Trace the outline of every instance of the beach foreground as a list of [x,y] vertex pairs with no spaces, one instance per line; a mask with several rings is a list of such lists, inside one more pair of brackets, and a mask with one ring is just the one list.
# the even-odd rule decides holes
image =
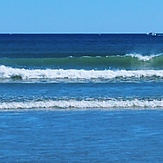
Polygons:
[[47,110],[34,110],[2,111],[0,113],[0,129],[1,133],[0,138],[1,142],[0,153],[0,161],[3,162],[75,162],[158,162],[163,160],[163,151],[162,153],[163,141],[162,139],[163,131],[162,123],[163,119],[163,111],[161,110],[124,110],[111,111],[107,110],[93,110]]

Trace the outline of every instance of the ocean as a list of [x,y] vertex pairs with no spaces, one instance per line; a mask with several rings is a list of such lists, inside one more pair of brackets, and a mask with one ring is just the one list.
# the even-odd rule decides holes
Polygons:
[[163,142],[161,137],[163,133],[162,121],[163,113],[163,38],[161,34],[154,36],[143,34],[0,34],[0,129],[1,133],[0,140],[1,144],[0,151],[0,161],[3,162],[159,162],[163,161]]

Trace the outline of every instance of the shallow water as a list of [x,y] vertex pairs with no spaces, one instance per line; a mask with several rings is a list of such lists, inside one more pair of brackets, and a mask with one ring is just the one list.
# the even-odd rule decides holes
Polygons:
[[163,146],[163,139],[162,141],[163,129],[162,125],[163,119],[163,112],[158,110],[134,111],[129,110],[123,111],[90,110],[62,111],[58,110],[54,111],[50,111],[32,110],[24,111],[18,110],[20,111],[0,111],[0,129],[1,133],[0,138],[1,143],[0,154],[0,158],[1,162],[159,162],[163,160],[163,154],[162,150]]

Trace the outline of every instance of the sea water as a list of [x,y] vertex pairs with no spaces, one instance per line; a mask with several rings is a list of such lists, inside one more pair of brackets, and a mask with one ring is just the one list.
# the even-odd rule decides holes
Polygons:
[[136,161],[144,162],[159,161],[163,160],[162,153],[163,144],[161,137],[163,130],[162,123],[163,95],[162,91],[163,85],[163,35],[151,36],[144,34],[33,34],[0,34],[0,117],[1,121],[0,126],[1,136],[0,158],[2,162],[31,162],[35,161],[42,162],[112,162],[132,162]]

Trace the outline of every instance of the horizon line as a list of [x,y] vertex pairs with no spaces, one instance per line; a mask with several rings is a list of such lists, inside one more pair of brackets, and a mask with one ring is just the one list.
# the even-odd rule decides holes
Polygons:
[[[98,35],[103,34],[146,34],[149,32],[3,32],[1,33],[0,31],[0,34],[7,34],[11,35],[16,34],[100,34]],[[158,34],[162,32],[158,32],[156,33],[155,31],[154,33]]]

